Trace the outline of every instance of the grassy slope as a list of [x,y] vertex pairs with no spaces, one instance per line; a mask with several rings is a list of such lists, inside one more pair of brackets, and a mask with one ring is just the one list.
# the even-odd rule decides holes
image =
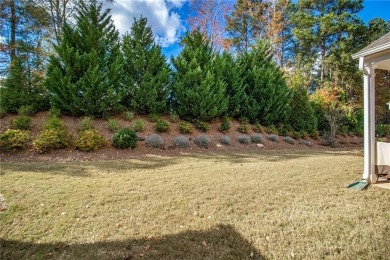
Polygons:
[[390,191],[372,188],[362,192],[344,188],[347,184],[359,178],[363,160],[360,151],[302,151],[268,151],[261,155],[216,155],[165,157],[151,156],[142,160],[77,162],[67,163],[25,163],[1,165],[1,192],[5,197],[9,206],[7,211],[0,213],[2,247],[0,251],[0,259],[40,259],[50,257],[65,259],[126,259],[143,257],[153,259],[219,259],[272,258],[284,259],[293,257],[311,259],[327,258],[332,259],[389,259],[390,229]]

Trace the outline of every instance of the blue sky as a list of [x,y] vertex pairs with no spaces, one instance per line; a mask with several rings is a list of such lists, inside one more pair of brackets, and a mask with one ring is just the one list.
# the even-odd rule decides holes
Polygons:
[[[112,16],[116,26],[122,34],[129,30],[133,21],[133,17],[138,17],[141,15],[148,18],[148,22],[156,36],[156,40],[163,48],[164,53],[168,58],[172,55],[176,56],[180,52],[180,48],[178,44],[180,38],[188,29],[187,19],[190,11],[189,4],[189,0],[116,0],[114,5],[110,6]],[[377,17],[381,18],[387,21],[390,20],[390,0],[366,0],[363,2],[364,8],[359,14],[360,18],[366,23],[370,20]],[[227,0],[225,1],[235,2],[235,0]]]

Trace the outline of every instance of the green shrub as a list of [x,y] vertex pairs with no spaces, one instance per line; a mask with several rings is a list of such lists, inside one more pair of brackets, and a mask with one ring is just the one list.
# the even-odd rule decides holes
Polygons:
[[267,139],[274,142],[278,142],[278,135],[274,134],[269,134],[271,135],[268,135]]
[[106,144],[106,140],[97,130],[93,129],[87,129],[89,130],[80,131],[77,138],[75,142],[75,145],[76,149],[87,152],[91,151],[95,151]]
[[69,134],[65,128],[53,128],[51,129],[46,129],[42,131],[34,141],[33,144],[35,150],[40,153],[45,153],[51,150],[65,148],[70,146],[72,141],[71,135]]
[[19,130],[12,130],[10,129],[0,134],[0,150],[8,152],[8,151],[12,151],[14,150],[23,148],[29,142],[30,138],[30,133],[29,131]]
[[158,122],[156,121],[160,120],[161,116],[160,115],[155,113],[150,113],[148,117],[149,121],[154,122]]
[[107,127],[109,131],[113,133],[117,132],[120,128],[121,127],[119,121],[115,119],[109,119],[107,122]]
[[246,117],[240,117],[238,121],[239,121],[240,124],[248,124],[249,123],[249,119]]
[[10,121],[10,126],[12,129],[19,130],[29,130],[31,126],[31,117],[29,116],[23,115],[19,115]]
[[45,130],[52,129],[65,129],[65,126],[61,119],[57,117],[51,117],[47,118],[43,125],[43,129]]
[[198,135],[200,136],[195,137],[194,142],[198,147],[205,148],[207,149],[209,146],[211,142],[210,138],[208,136],[204,135]]
[[141,119],[138,119],[134,121],[132,127],[135,132],[143,132],[146,125],[146,122]]
[[241,123],[237,129],[237,131],[241,133],[246,134],[248,133],[248,128],[246,124],[242,123]]
[[155,134],[148,136],[145,139],[145,145],[150,148],[152,148],[163,149],[165,146],[165,142],[163,138],[159,135]]
[[295,144],[295,140],[292,138],[288,136],[283,138],[284,142],[288,143],[289,144],[294,145]]
[[195,123],[195,127],[201,132],[207,132],[209,130],[209,126],[206,122],[202,121],[198,121]]
[[222,136],[219,140],[220,143],[226,145],[231,145],[231,138],[229,136],[223,135],[225,136]]
[[263,129],[263,128],[259,123],[255,123],[253,126],[253,131],[257,133],[262,133]]
[[93,124],[93,118],[88,116],[87,116],[83,118],[80,123],[79,131],[83,131],[87,130],[94,129]]
[[188,140],[185,136],[181,135],[177,137],[174,140],[174,145],[176,148],[180,148],[184,149],[189,147],[190,145],[189,141]]
[[319,138],[319,131],[315,130],[317,131],[313,131],[310,135],[310,137],[314,139],[314,140],[318,140]]
[[270,125],[272,126],[269,126],[266,130],[268,134],[272,134],[279,135],[279,132],[274,125]]
[[377,124],[376,127],[376,133],[379,137],[383,137],[389,135],[390,135],[390,124]]
[[0,107],[0,118],[4,118],[6,116],[7,112],[3,107]]
[[177,123],[179,121],[179,117],[176,112],[171,112],[170,114],[170,118],[172,122],[173,123]]
[[219,128],[219,131],[223,133],[224,133],[228,132],[231,127],[230,124],[230,119],[226,117],[224,117],[222,122]]
[[241,135],[237,137],[238,142],[242,144],[249,144],[251,141],[251,139],[249,135],[243,134],[245,135]]
[[181,134],[191,134],[193,131],[193,129],[192,124],[184,121],[183,121],[178,124],[178,127]]
[[53,107],[49,110],[48,115],[48,117],[56,117],[56,118],[60,117],[61,113],[61,111],[57,108]]
[[133,149],[137,146],[136,145],[138,139],[136,134],[135,131],[129,128],[123,128],[114,134],[113,138],[112,142],[113,141],[112,145],[117,148],[124,149],[129,148]]
[[167,121],[163,119],[160,119],[156,122],[155,127],[156,132],[167,132],[170,126],[168,122]]
[[131,121],[134,117],[134,112],[130,111],[125,111],[123,114],[124,119],[127,121]]
[[31,116],[35,113],[34,108],[33,106],[29,105],[24,105],[26,106],[21,106],[18,110],[18,115],[23,116]]
[[254,143],[258,144],[263,142],[263,135],[261,134],[255,133],[257,134],[253,134],[250,136],[252,143]]

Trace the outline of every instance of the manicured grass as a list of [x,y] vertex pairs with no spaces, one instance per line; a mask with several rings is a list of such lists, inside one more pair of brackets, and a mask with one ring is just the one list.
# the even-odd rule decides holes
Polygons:
[[0,213],[1,259],[139,259],[256,259],[260,258],[281,259],[390,259],[390,191],[371,187],[364,192],[344,188],[347,184],[360,178],[363,160],[361,151],[279,151],[264,151],[260,154],[200,155],[169,157],[150,156],[138,160],[53,163],[1,163],[1,191],[8,204],[8,209]]

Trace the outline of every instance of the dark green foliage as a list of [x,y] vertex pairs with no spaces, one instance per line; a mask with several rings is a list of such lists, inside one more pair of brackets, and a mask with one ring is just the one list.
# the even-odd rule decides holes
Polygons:
[[266,131],[268,132],[266,133],[278,135],[279,133],[279,132],[275,126],[273,125],[272,125],[268,127]]
[[147,19],[141,16],[138,20],[134,19],[130,33],[123,37],[123,43],[122,47],[124,56],[124,85],[125,95],[122,102],[125,107],[130,108],[135,112],[139,114],[156,113],[165,113],[167,109],[167,103],[170,86],[170,77],[171,71],[161,50],[160,46],[156,45],[151,27],[147,25]]
[[210,145],[211,141],[209,137],[205,135],[200,135],[196,137],[195,136],[194,143],[199,147],[208,149],[209,145]]
[[246,133],[244,134],[248,133],[248,129],[247,124],[243,123],[242,123],[238,126],[237,131],[241,133]]
[[121,126],[118,120],[114,119],[109,119],[107,123],[107,127],[110,132],[114,133],[120,129],[121,127]]
[[216,58],[209,43],[200,32],[196,30],[185,35],[181,40],[182,51],[176,58],[172,58],[172,63],[175,69],[173,74],[174,82],[172,88],[172,105],[174,109],[180,117],[190,121],[197,120],[207,121],[223,115],[227,109],[228,100],[226,96],[226,83],[220,78],[221,72]]
[[47,76],[46,85],[49,90],[52,105],[65,113],[73,115],[91,115],[101,117],[105,117],[116,113],[120,108],[120,100],[122,99],[121,78],[122,74],[122,63],[119,42],[119,35],[114,26],[108,9],[102,12],[102,4],[97,4],[97,1],[91,1],[89,5],[82,1],[80,1],[75,19],[76,25],[73,27],[65,23],[58,45],[54,46],[56,54],[51,56],[47,71]]
[[376,127],[376,134],[380,137],[390,136],[390,124],[377,124]]
[[159,119],[156,123],[155,125],[155,129],[156,131],[161,133],[162,132],[167,132],[170,126],[170,125],[167,121],[163,119]]
[[222,136],[219,140],[220,143],[226,145],[231,145],[231,138],[229,136],[223,135],[225,136]]
[[311,105],[313,109],[314,114],[317,120],[317,129],[322,132],[326,132],[330,130],[329,124],[325,116],[325,109],[324,105],[321,101],[315,100],[316,101],[311,101]]
[[30,135],[29,131],[19,130],[10,130],[10,129],[0,134],[0,150],[3,151],[7,152],[22,148],[26,146],[30,139]]
[[263,142],[263,136],[262,134],[254,133],[256,134],[252,134],[250,137],[253,144],[254,143],[258,144]]
[[136,145],[138,139],[136,134],[135,131],[134,131],[129,128],[123,128],[114,134],[112,142],[112,145],[117,148],[122,149],[126,149],[128,148],[133,149],[137,146]]
[[21,106],[18,110],[18,115],[23,116],[32,116],[35,112],[34,107],[30,105],[23,105],[25,106]]
[[21,106],[27,106],[31,107],[33,111],[40,111],[48,109],[49,105],[47,92],[42,83],[42,77],[26,68],[22,61],[22,58],[16,57],[11,64],[8,76],[4,81],[4,86],[0,88],[0,107],[8,112],[16,113]]
[[80,131],[77,138],[75,142],[75,145],[76,149],[87,152],[91,151],[95,151],[106,144],[106,140],[97,130],[93,129],[89,129],[89,130]]
[[251,141],[251,139],[249,135],[243,134],[245,135],[241,135],[237,137],[238,142],[242,144],[249,144]]
[[10,125],[11,129],[20,130],[29,130],[31,126],[31,118],[30,116],[20,115],[10,121]]
[[55,117],[59,118],[61,114],[61,111],[57,108],[52,107],[48,112],[48,117]]
[[165,142],[163,138],[159,135],[155,134],[148,136],[145,139],[145,145],[148,147],[152,148],[163,149],[165,146]]
[[223,134],[224,133],[228,132],[231,127],[230,124],[230,119],[228,117],[224,117],[221,124],[219,128],[219,132],[220,130]]
[[184,149],[189,147],[190,145],[189,141],[188,140],[185,136],[181,135],[177,137],[174,140],[174,145],[176,148],[180,148]]
[[260,41],[255,45],[254,45],[249,53],[245,53],[239,57],[239,65],[242,69],[241,77],[243,77],[246,95],[246,100],[242,107],[242,115],[246,117],[252,122],[261,122],[265,125],[269,125],[285,121],[287,114],[287,109],[289,104],[290,96],[289,90],[284,79],[283,74],[272,59],[271,49],[269,45]]
[[148,116],[149,121],[153,122],[157,122],[161,117],[160,114],[152,113]]
[[317,130],[317,119],[315,115],[314,111],[308,97],[307,90],[302,87],[294,87],[291,89],[292,97],[290,100],[289,110],[289,114],[287,122],[295,131],[303,131],[311,133]]
[[195,122],[195,127],[201,132],[207,132],[209,130],[209,126],[206,122],[198,120],[198,121]]
[[192,124],[188,122],[183,121],[179,123],[178,126],[180,133],[185,134],[191,134],[193,130]]

